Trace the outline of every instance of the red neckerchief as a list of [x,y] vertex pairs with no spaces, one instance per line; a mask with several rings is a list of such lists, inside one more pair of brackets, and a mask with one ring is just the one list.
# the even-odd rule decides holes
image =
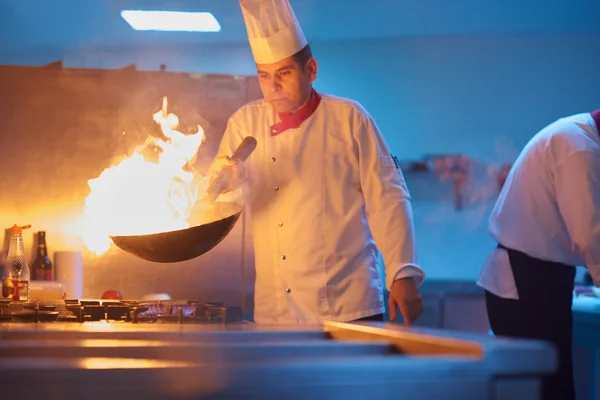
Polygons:
[[298,110],[292,113],[278,113],[278,115],[280,122],[271,126],[271,136],[276,136],[284,132],[289,129],[294,129],[300,127],[301,124],[313,114],[319,105],[322,97],[312,88],[311,96],[308,102]]
[[590,113],[595,122],[597,130],[600,132],[600,109],[598,109]]

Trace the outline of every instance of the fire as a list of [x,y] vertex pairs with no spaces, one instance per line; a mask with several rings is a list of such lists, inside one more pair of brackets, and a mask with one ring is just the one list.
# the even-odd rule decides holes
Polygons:
[[[80,230],[85,244],[89,250],[99,255],[108,251],[111,245],[110,235],[133,235],[148,234],[187,228],[189,224],[187,218],[198,197],[199,186],[193,164],[199,149],[205,138],[203,128],[198,125],[198,132],[189,136],[178,131],[179,121],[178,116],[167,112],[167,100],[165,96],[162,109],[153,115],[154,121],[158,123],[166,140],[155,137],[149,137],[144,144],[135,149],[132,155],[122,160],[118,165],[107,168],[96,178],[88,181],[91,191],[86,199]],[[149,146],[154,146],[159,152],[157,161],[147,160],[142,154]]]

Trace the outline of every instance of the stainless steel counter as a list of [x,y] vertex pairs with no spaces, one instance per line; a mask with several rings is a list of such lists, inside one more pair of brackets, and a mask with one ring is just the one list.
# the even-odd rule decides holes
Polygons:
[[227,398],[344,399],[376,398],[381,399],[512,399],[536,400],[540,374],[552,371],[556,364],[554,349],[541,342],[501,340],[483,335],[426,329],[405,328],[397,324],[374,323],[352,324],[330,323],[315,326],[205,325],[101,323],[0,324],[0,385],[2,397],[23,399],[44,398],[77,399],[118,398],[171,399]]

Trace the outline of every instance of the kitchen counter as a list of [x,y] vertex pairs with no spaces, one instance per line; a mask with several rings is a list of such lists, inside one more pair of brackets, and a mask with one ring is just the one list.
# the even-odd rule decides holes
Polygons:
[[500,339],[483,335],[422,328],[409,328],[389,323],[369,323],[351,324],[328,322],[322,325],[271,326],[248,324],[217,325],[88,322],[84,323],[0,323],[0,386],[3,397],[24,399],[43,398],[137,398],[152,399],[231,398],[258,399],[269,398],[302,399],[306,398],[349,399],[371,398],[384,399],[488,399],[535,400],[538,396],[540,375],[553,371],[556,366],[556,355],[553,348],[542,342]]

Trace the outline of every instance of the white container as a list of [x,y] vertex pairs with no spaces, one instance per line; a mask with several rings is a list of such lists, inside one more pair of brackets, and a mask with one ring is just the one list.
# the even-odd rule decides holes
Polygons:
[[66,251],[58,251],[54,253],[55,280],[66,284],[66,288],[65,290],[67,299],[78,299],[82,298],[82,255],[80,252]]

